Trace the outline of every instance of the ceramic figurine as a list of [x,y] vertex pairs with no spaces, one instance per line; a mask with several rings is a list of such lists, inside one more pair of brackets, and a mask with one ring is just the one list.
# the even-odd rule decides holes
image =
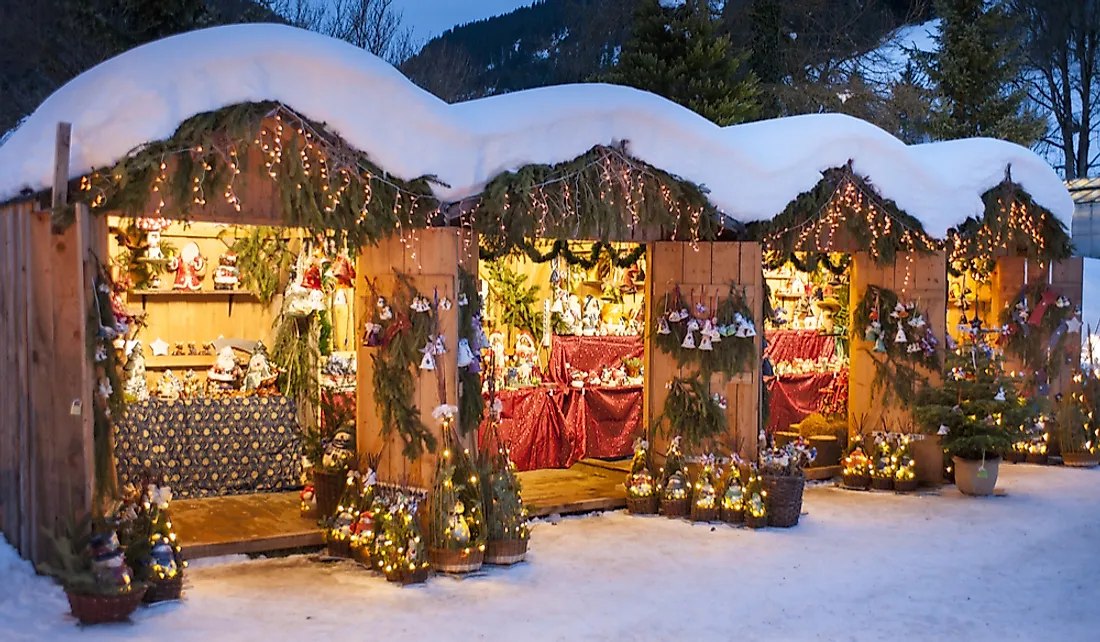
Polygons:
[[595,336],[600,323],[600,315],[601,305],[599,300],[592,295],[588,295],[585,300],[582,327],[582,332],[583,336]]
[[178,566],[174,550],[169,539],[161,535],[152,548],[150,554],[150,567],[152,572],[160,579],[169,579],[175,577],[178,572]]
[[215,290],[232,290],[237,289],[239,282],[239,271],[236,264],[238,259],[235,254],[231,252],[227,252],[219,257],[219,264],[215,271],[213,279]]
[[278,370],[273,367],[268,360],[266,348],[262,342],[258,342],[249,360],[247,371],[244,376],[242,389],[246,391],[257,391],[273,389],[277,381],[279,374]]
[[157,384],[156,390],[159,399],[167,401],[173,401],[178,400],[182,392],[183,386],[177,376],[170,370],[166,370]]
[[194,370],[189,369],[184,374],[182,381],[182,391],[181,396],[186,399],[193,399],[202,396],[202,384]]
[[354,458],[353,441],[352,435],[349,429],[341,428],[335,434],[332,441],[326,446],[324,454],[322,458],[322,465],[325,469],[332,470],[345,469]]
[[148,400],[150,395],[146,378],[146,367],[143,347],[141,340],[135,340],[128,359],[125,366],[124,371],[127,376],[124,388],[124,394],[140,402]]
[[207,372],[207,379],[214,382],[222,389],[232,389],[241,375],[241,369],[232,347],[226,346],[219,354],[214,364]]
[[457,542],[461,544],[465,544],[469,542],[471,535],[469,526],[463,513],[465,509],[463,502],[459,500],[455,504],[451,512],[448,523],[448,530],[452,538]]
[[172,257],[168,263],[168,269],[177,272],[172,289],[186,291],[201,291],[203,277],[207,265],[205,259],[200,253],[198,245],[193,241],[184,246],[178,255]]

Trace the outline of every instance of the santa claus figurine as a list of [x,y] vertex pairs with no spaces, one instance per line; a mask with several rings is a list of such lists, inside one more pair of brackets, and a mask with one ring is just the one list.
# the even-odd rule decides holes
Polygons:
[[176,276],[173,289],[178,290],[197,291],[201,289],[206,266],[205,260],[200,253],[197,243],[191,242],[184,246],[179,254],[172,257],[168,264],[168,269],[176,272]]

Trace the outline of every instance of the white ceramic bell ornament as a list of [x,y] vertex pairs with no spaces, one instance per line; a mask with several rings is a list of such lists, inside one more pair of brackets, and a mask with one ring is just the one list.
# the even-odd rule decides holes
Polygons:
[[431,371],[435,371],[435,362],[433,354],[433,346],[430,340],[422,351],[423,357],[419,367],[423,370]]
[[694,337],[694,333],[689,330],[686,335],[681,345],[683,348],[692,349],[696,348]]
[[897,333],[895,337],[894,342],[899,344],[908,342],[907,338],[901,325],[899,324]]
[[697,349],[704,351],[710,351],[713,349],[712,344],[712,338],[710,334],[703,333],[699,344]]
[[664,316],[660,316],[658,320],[657,327],[657,333],[662,335],[666,335],[671,334],[671,330],[669,324],[668,318]]
[[468,340],[469,339],[463,338],[459,340],[457,351],[456,362],[458,367],[466,367],[475,359]]

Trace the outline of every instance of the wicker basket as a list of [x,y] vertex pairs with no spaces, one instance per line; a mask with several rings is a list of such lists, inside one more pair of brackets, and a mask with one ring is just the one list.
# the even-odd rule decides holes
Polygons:
[[112,622],[126,621],[142,601],[146,590],[145,585],[133,589],[127,593],[115,596],[83,595],[66,591],[72,614],[82,625],[89,625]]
[[627,509],[630,514],[637,515],[657,514],[658,510],[658,499],[655,494],[647,497],[641,497],[637,498],[631,497],[627,497]]
[[1100,462],[1100,458],[1097,454],[1083,453],[1064,453],[1062,455],[1064,465],[1072,467],[1080,467],[1089,468],[1097,466]]
[[467,573],[476,571],[480,569],[484,560],[484,552],[478,548],[471,548],[467,550],[454,550],[433,548],[429,547],[429,558],[432,566],[435,570],[445,573]]
[[350,539],[339,538],[326,541],[327,553],[330,557],[351,558],[352,554]]
[[660,499],[660,513],[665,516],[671,518],[678,518],[689,517],[690,513],[691,502],[690,498],[685,498],[681,499]]
[[1020,463],[1026,461],[1026,454],[1024,453],[1012,450],[1005,454],[1004,459],[1006,462],[1013,463]]
[[1026,457],[1026,462],[1031,464],[1046,465],[1048,462],[1048,457],[1046,454],[1032,453],[1028,453]]
[[690,509],[690,520],[696,522],[710,522],[718,520],[718,513],[719,511],[717,507],[709,508],[703,508],[699,507],[693,502]]
[[767,492],[765,500],[768,525],[787,528],[797,525],[801,511],[805,477],[801,475],[783,476],[765,475],[763,479],[764,488]]
[[872,477],[872,487],[876,490],[893,490],[894,486],[894,481],[892,477]]
[[865,490],[871,488],[872,479],[870,475],[859,475],[850,474],[846,475],[843,475],[843,485],[848,488],[861,490]]
[[762,528],[769,525],[769,518],[767,515],[759,517],[755,517],[750,513],[744,513],[744,522],[747,527],[754,529]]
[[488,540],[484,554],[484,564],[508,566],[525,561],[529,539],[519,539],[517,540]]
[[407,567],[392,570],[385,574],[387,580],[391,582],[399,583],[403,585],[422,583],[427,580],[430,572],[428,567],[422,566],[410,571]]
[[183,573],[177,573],[173,578],[162,580],[152,580],[148,583],[146,591],[142,600],[144,603],[149,604],[180,599],[182,593]]
[[918,487],[920,481],[914,478],[910,480],[899,480],[895,479],[894,484],[894,490],[898,492],[914,492]]
[[332,473],[316,470],[312,473],[314,485],[314,489],[318,519],[325,520],[334,514],[347,484],[347,473]]
[[737,524],[745,522],[745,514],[742,508],[736,510],[732,509],[720,508],[720,517],[721,521],[732,524]]

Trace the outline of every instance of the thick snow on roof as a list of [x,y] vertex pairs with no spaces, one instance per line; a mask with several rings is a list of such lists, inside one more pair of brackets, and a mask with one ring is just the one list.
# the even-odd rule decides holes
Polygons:
[[144,45],[86,71],[51,95],[0,148],[0,201],[11,199],[24,189],[39,190],[51,184],[56,124],[61,121],[73,123],[72,178],[114,163],[139,144],[169,138],[181,122],[199,113],[247,101],[279,101],[336,132],[393,175],[407,179],[432,174],[447,185],[434,187],[438,198],[449,202],[477,193],[499,173],[535,163],[555,163],[573,159],[594,146],[628,141],[631,155],[709,189],[711,202],[730,216],[745,221],[769,219],[821,179],[820,171],[854,161],[855,171],[869,178],[882,195],[922,221],[930,234],[942,236],[947,228],[983,211],[980,195],[1003,180],[1005,165],[1035,200],[1069,225],[1074,205],[1059,177],[1047,163],[1024,147],[985,138],[909,147],[871,124],[843,115],[812,115],[720,128],[692,112],[655,95],[628,88],[596,84],[548,87],[449,105],[415,86],[391,66],[357,47],[315,33],[280,25],[246,24],[195,31]]

